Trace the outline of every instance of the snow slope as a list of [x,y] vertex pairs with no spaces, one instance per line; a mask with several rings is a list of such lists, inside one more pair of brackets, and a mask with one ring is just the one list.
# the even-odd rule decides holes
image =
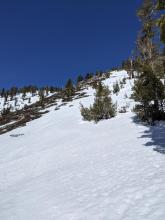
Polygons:
[[[124,94],[130,95],[132,81],[127,80],[127,84],[120,92],[118,96],[113,95],[113,100],[118,102],[118,108],[129,103],[129,108],[127,113],[123,114],[118,113],[116,117],[96,124],[82,121],[79,109],[79,100],[76,100],[71,103],[57,111],[54,111],[54,107],[50,108],[50,112],[37,120],[31,122],[26,126],[0,136],[0,219],[5,220],[165,220],[165,158],[163,154],[159,154],[151,149],[157,146],[155,141],[152,147],[145,147],[153,142],[151,132],[159,132],[160,126],[152,128],[133,122],[134,115],[131,111],[132,102]],[[115,72],[110,79],[105,80],[105,83],[111,87],[115,81],[126,76],[126,72]],[[87,91],[90,96],[80,100],[86,107],[93,101],[93,90],[89,88]],[[10,137],[15,134],[23,134],[17,137]]]
[[[30,92],[26,93],[26,95],[24,98],[22,93],[20,93],[13,97],[12,101],[10,96],[9,96],[7,101],[5,101],[5,98],[0,97],[0,114],[2,110],[10,107],[13,112],[17,110],[19,110],[25,107],[26,104],[27,106],[35,103],[40,99],[38,94],[38,90],[36,93],[32,95]],[[45,97],[49,97],[56,93],[53,93],[49,92],[50,93],[48,94],[47,96],[45,92]]]

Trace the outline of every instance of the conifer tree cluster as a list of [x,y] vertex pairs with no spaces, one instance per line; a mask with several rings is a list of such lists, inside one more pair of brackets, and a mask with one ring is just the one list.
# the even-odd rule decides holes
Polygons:
[[94,104],[88,108],[87,108],[82,105],[81,106],[81,115],[82,115],[84,120],[97,122],[103,119],[108,119],[115,116],[116,114],[116,107],[112,102],[112,100],[110,96],[110,92],[109,88],[101,84],[103,83],[99,82],[99,84],[96,90],[94,102]]
[[[151,121],[152,123],[156,120],[165,119],[164,105],[165,95],[165,86],[164,82],[165,74],[164,58],[162,54],[162,46],[159,41],[160,37],[158,37],[159,32],[156,24],[157,20],[157,5],[155,1],[151,0],[144,0],[141,8],[139,9],[137,14],[142,24],[142,27],[137,40],[137,58],[136,62],[138,63],[138,71],[139,75],[137,79],[135,80],[135,84],[133,90],[133,97],[138,104],[136,105],[134,110],[137,114],[142,120]],[[165,1],[159,1],[159,3],[165,4]]]
[[14,87],[9,88],[11,89],[4,89],[6,88],[0,89],[0,96],[1,98],[5,98],[5,102],[6,101],[10,98],[10,101],[12,101],[15,96],[19,94],[22,94],[22,97],[25,98],[28,92],[29,93],[33,96],[32,97],[37,94],[38,91],[39,93],[41,89],[46,95],[47,96],[49,92],[53,93],[59,91],[61,91],[61,89],[53,86],[48,86],[40,88],[36,87],[38,86],[33,86],[31,85],[29,86],[25,86],[20,88]]

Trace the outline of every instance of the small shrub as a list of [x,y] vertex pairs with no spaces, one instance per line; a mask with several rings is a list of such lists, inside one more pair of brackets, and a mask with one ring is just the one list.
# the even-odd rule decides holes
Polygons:
[[82,105],[81,106],[81,114],[84,120],[90,121],[93,120],[93,116],[91,107],[89,108],[87,108]]
[[126,78],[124,77],[122,81],[123,84],[126,84]]
[[93,106],[91,106],[88,108],[87,108],[82,105],[81,106],[81,115],[82,115],[84,120],[90,121],[94,121],[97,122],[103,119],[108,119],[115,116],[116,114],[116,105],[112,103],[112,100],[110,96],[110,92],[108,88],[108,87],[102,85],[101,82],[100,82],[97,89],[96,90],[95,98]]
[[113,86],[113,92],[114,94],[118,94],[120,90],[120,88],[118,82],[116,82]]
[[1,113],[2,116],[4,116],[8,115],[11,111],[11,107],[7,107],[9,108],[4,108]]
[[120,81],[120,89],[124,88],[124,85],[122,81]]
[[127,111],[127,110],[126,106],[122,106],[119,110],[119,113],[126,113]]

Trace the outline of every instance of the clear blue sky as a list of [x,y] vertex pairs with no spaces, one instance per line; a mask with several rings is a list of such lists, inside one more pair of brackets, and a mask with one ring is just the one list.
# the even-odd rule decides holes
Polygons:
[[127,58],[134,47],[137,33],[139,27],[139,23],[136,17],[136,11],[142,1],[140,0],[74,0],[8,0],[4,1],[0,1],[0,87],[9,87],[14,85],[19,86],[31,84],[37,84],[38,86],[47,85],[55,85],[60,86],[65,84],[66,79],[70,77],[74,79],[79,74],[84,74],[88,72],[94,72],[97,70],[105,70],[120,64],[122,60]]

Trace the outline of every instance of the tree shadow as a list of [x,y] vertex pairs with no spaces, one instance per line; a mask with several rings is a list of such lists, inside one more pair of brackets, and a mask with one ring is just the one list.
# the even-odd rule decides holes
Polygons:
[[137,118],[138,117],[133,117],[133,121],[137,124],[141,125],[146,126],[146,130],[143,133],[139,138],[148,138],[151,140],[147,142],[146,142],[145,146],[148,147],[153,147],[153,150],[163,154],[165,154],[165,123],[161,122],[157,123],[153,126],[140,122]]

